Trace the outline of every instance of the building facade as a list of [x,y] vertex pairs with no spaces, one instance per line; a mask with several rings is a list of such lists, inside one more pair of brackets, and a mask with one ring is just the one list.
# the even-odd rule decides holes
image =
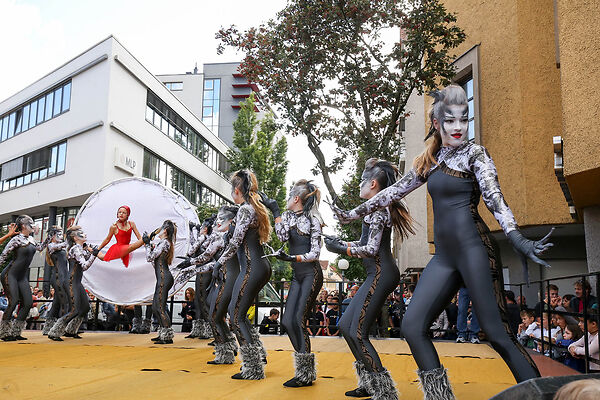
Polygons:
[[[600,63],[599,39],[594,29],[583,21],[600,12],[597,7],[591,11],[584,1],[569,2],[560,0],[528,1],[507,0],[481,3],[475,8],[469,0],[444,0],[446,7],[457,14],[458,24],[466,33],[467,39],[457,50],[455,83],[462,85],[469,98],[469,127],[471,139],[487,148],[495,162],[502,191],[524,235],[530,238],[540,238],[553,226],[557,227],[552,239],[556,246],[544,257],[553,267],[547,270],[530,262],[530,279],[549,278],[600,270],[600,211],[600,160],[592,155],[600,146],[600,138],[594,123],[599,101],[593,94],[598,84],[598,70]],[[407,199],[420,224],[426,228],[426,241],[413,237],[400,249],[402,265],[421,265],[426,261],[421,255],[426,252],[433,254],[433,218],[431,202],[422,188],[420,193],[413,192],[414,200]],[[408,108],[414,113],[407,121],[406,148],[408,169],[414,156],[424,149],[422,139],[429,128],[428,113],[432,99],[413,95]],[[505,282],[523,282],[520,262],[490,212],[480,203],[480,213],[501,246]],[[559,281],[560,294],[573,293],[572,281]],[[537,287],[532,286],[524,295],[535,300]]]
[[[217,135],[232,125],[237,111],[228,104],[218,103],[227,91],[219,92],[217,80],[212,80],[212,122],[202,122],[202,101],[197,104],[178,95],[177,87],[153,75],[124,47],[114,37],[110,36],[4,101],[0,102],[0,224],[4,226],[22,213],[32,216],[41,229],[37,239],[42,239],[48,226],[57,223],[65,227],[72,223],[80,206],[97,189],[116,179],[132,176],[141,176],[156,180],[179,191],[195,205],[206,204],[218,206],[231,200],[226,154],[230,147]],[[212,64],[206,69],[212,71],[221,68],[227,71],[235,69],[235,64]],[[197,95],[207,95],[207,79],[197,89]],[[37,255],[32,267],[43,265],[42,257]],[[228,72],[230,80],[244,80]],[[218,112],[229,106],[231,113]],[[43,275],[32,268],[34,277]],[[191,87],[180,94],[194,92]]]

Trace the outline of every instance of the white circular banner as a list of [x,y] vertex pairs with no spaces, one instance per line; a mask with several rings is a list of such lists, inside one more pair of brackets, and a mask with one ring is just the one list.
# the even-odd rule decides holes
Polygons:
[[[189,244],[189,222],[199,223],[194,206],[181,194],[155,181],[137,177],[132,177],[113,181],[92,194],[82,206],[74,223],[80,225],[87,235],[87,244],[98,245],[107,237],[110,226],[116,222],[116,214],[119,207],[123,205],[129,206],[131,210],[129,220],[134,221],[141,235],[145,231],[149,232],[161,226],[166,219],[172,220],[177,226],[177,234],[174,252],[174,256],[186,256]],[[127,269],[120,258],[106,262],[96,259],[90,268],[84,272],[82,282],[85,288],[101,300],[120,305],[129,305],[152,302],[156,281],[153,265],[146,261],[144,246],[131,253]],[[112,239],[100,252],[105,253],[116,241],[113,235]],[[174,286],[169,293],[170,297],[181,288],[181,284]],[[170,268],[173,274],[177,275],[173,268],[179,262],[175,257]],[[137,240],[132,231],[131,244]]]

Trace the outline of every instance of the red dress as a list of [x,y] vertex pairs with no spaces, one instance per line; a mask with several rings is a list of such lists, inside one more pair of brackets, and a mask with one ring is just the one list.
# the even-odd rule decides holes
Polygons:
[[111,246],[106,253],[104,257],[104,261],[108,261],[116,259],[121,258],[125,266],[128,267],[129,260],[130,256],[128,252],[129,245],[131,240],[132,230],[131,225],[128,231],[124,231],[117,227],[118,230],[115,236],[117,243]]

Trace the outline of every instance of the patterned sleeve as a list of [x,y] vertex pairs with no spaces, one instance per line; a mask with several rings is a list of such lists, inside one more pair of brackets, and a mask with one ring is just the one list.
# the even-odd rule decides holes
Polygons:
[[57,243],[55,242],[49,242],[47,246],[47,249],[49,253],[53,253],[57,251],[63,250],[67,248],[67,242],[65,241]]
[[187,254],[189,256],[193,256],[201,247],[205,242],[207,238],[207,235],[202,234],[204,235],[200,235],[197,239],[193,239],[194,235],[191,235],[191,239],[190,240],[191,244]]
[[354,242],[350,243],[350,253],[353,257],[366,258],[371,258],[375,256],[379,250],[380,245],[385,226],[385,214],[382,212],[375,212],[369,222],[369,231],[367,244],[363,246],[358,245],[354,245]]
[[0,265],[2,265],[5,261],[9,254],[17,248],[23,245],[23,236],[21,235],[16,235],[8,242],[3,251],[0,255]]
[[191,259],[190,262],[193,264],[199,265],[204,264],[211,260],[214,255],[220,250],[224,247],[223,239],[221,234],[215,232],[212,236],[208,242],[207,246],[203,253],[197,257]]
[[170,246],[169,242],[165,239],[161,239],[157,245],[153,247],[150,243],[145,245],[146,255],[146,260],[151,263],[163,253],[168,251]]
[[84,272],[89,269],[96,257],[92,255],[88,252],[83,249],[81,245],[76,245],[71,248],[70,254],[71,258],[74,258],[81,267]]
[[227,246],[218,261],[222,265],[233,256],[241,244],[249,227],[253,221],[255,213],[251,205],[243,205],[239,210],[236,216],[235,228],[234,232],[229,241]]
[[424,184],[427,179],[418,175],[414,169],[412,169],[393,185],[383,190],[367,201],[352,210],[348,211],[342,210],[333,206],[333,210],[338,220],[342,223],[347,223],[372,213],[376,210],[389,206],[392,202],[401,200],[408,194]]
[[311,219],[310,237],[310,241],[311,245],[309,252],[299,255],[301,262],[309,262],[318,261],[319,259],[321,248],[321,227],[320,222],[317,218],[313,217]]
[[281,242],[287,242],[289,239],[290,228],[289,223],[290,215],[290,211],[286,211],[281,215],[281,219],[279,222],[275,222],[275,231],[278,238]]
[[47,237],[43,242],[39,243],[35,243],[36,250],[40,252],[44,250],[44,248],[46,248],[50,241],[49,237],[48,239]]
[[487,150],[482,146],[473,146],[472,152],[469,158],[469,162],[480,189],[484,203],[499,223],[506,235],[517,228],[517,224],[513,214],[509,207],[505,201],[499,185],[497,173],[495,165]]

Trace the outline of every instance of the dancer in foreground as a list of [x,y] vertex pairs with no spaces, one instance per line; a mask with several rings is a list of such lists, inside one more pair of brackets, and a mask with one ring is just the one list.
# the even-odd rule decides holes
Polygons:
[[48,241],[46,253],[46,260],[47,264],[53,267],[54,271],[51,275],[51,284],[54,289],[54,296],[49,313],[43,326],[42,334],[47,335],[58,319],[68,313],[70,309],[69,302],[69,269],[66,249],[68,245],[64,239],[64,235],[61,227],[55,225],[48,230]]
[[459,86],[453,85],[432,93],[434,101],[430,115],[431,124],[426,150],[416,158],[412,169],[394,185],[384,190],[353,210],[345,211],[333,205],[333,210],[340,222],[346,223],[388,206],[402,198],[426,182],[433,202],[435,254],[422,274],[403,321],[402,330],[419,368],[418,373],[426,399],[454,399],[446,370],[441,364],[437,353],[427,332],[432,322],[440,313],[463,284],[468,288],[480,324],[493,347],[503,358],[518,382],[537,377],[539,373],[531,358],[511,333],[507,322],[502,277],[502,265],[499,261],[497,248],[477,210],[480,194],[525,264],[527,258],[547,266],[538,256],[553,245],[548,242],[550,234],[539,241],[528,240],[519,232],[515,219],[500,190],[495,166],[485,147],[468,141],[468,107],[466,94]]
[[266,362],[266,353],[257,332],[253,330],[246,316],[249,308],[253,303],[260,290],[267,284],[271,275],[271,265],[264,256],[262,244],[269,240],[271,229],[268,212],[260,200],[256,176],[248,170],[239,170],[232,176],[232,197],[235,203],[240,205],[235,221],[235,230],[229,242],[215,266],[217,270],[237,253],[240,266],[240,272],[234,284],[233,294],[229,307],[229,314],[232,327],[239,343],[242,362],[241,372],[232,376],[233,379],[261,379],[265,378],[263,362]]
[[0,237],[0,244],[2,243],[9,238],[17,234],[16,228],[16,224],[14,223],[10,223],[12,224],[9,224],[7,233],[4,236]]
[[81,227],[77,226],[72,226],[67,231],[67,240],[68,250],[67,255],[70,269],[68,293],[69,297],[70,309],[68,313],[59,318],[48,332],[48,338],[55,341],[62,341],[62,336],[72,337],[76,339],[82,338],[78,334],[78,329],[90,310],[89,298],[81,282],[84,271],[90,268],[96,258],[97,250],[94,250],[85,243],[87,237]]
[[[117,215],[117,220],[109,229],[108,235],[102,242],[97,250],[102,250],[110,241],[114,235],[117,242],[109,248],[107,252],[102,254],[98,254],[98,258],[104,261],[108,261],[120,258],[126,268],[129,265],[130,253],[143,245],[140,234],[135,223],[129,220],[131,212],[130,208],[125,205],[118,208]],[[139,241],[130,244],[132,231],[136,236]]]
[[281,260],[290,262],[293,270],[293,276],[286,302],[285,310],[282,319],[282,324],[285,328],[295,351],[294,354],[295,376],[282,385],[289,387],[310,386],[316,378],[315,354],[311,352],[311,343],[306,324],[309,316],[314,307],[316,298],[322,287],[323,281],[323,275],[319,260],[321,245],[321,229],[323,221],[318,210],[320,199],[320,190],[308,180],[301,180],[296,182],[290,192],[286,210],[282,215],[275,200],[264,197],[262,201],[271,211],[275,220],[275,231],[280,241],[288,243],[290,255],[282,251],[277,253],[276,257]]
[[[354,296],[339,322],[340,329],[356,360],[354,364],[358,378],[358,388],[345,393],[347,396],[358,397],[370,396],[375,400],[398,399],[398,394],[390,373],[383,366],[379,356],[369,339],[369,333],[387,298],[399,283],[400,275],[390,248],[392,226],[396,228],[402,238],[414,233],[411,216],[401,202],[393,202],[387,207],[375,210],[363,218],[361,239],[357,242],[344,242],[337,238],[326,237],[325,242],[328,250],[349,256],[361,258],[367,274],[365,281]],[[360,198],[370,199],[383,190],[393,185],[397,181],[398,171],[396,166],[388,161],[371,158],[366,162],[360,185]]]

